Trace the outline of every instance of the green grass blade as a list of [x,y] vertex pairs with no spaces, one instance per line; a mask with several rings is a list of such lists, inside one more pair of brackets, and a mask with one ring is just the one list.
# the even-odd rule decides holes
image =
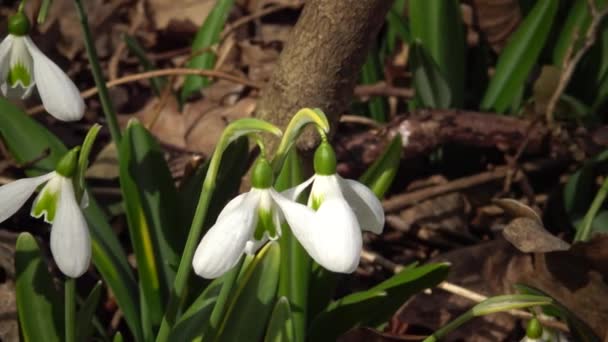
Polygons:
[[409,7],[410,29],[413,39],[421,44],[433,59],[447,82],[452,96],[448,106],[461,107],[464,101],[465,75],[466,66],[465,53],[464,26],[460,9],[459,2],[455,0],[409,0]]
[[539,0],[528,15],[512,35],[499,58],[495,72],[485,93],[480,106],[482,110],[493,110],[497,112],[505,112],[510,106],[528,77],[533,67],[536,63],[546,42],[559,6],[559,2],[552,0]]
[[63,323],[61,319],[63,315],[63,301],[61,295],[55,290],[53,281],[46,265],[43,261],[41,252],[34,237],[28,233],[21,233],[17,239],[15,256],[16,278],[16,297],[20,328],[25,342],[50,341],[62,341]]
[[[143,67],[145,71],[152,71],[157,69],[153,62],[148,58],[143,47],[139,43],[136,38],[125,33],[122,37],[129,51],[135,55],[139,62]],[[151,87],[156,96],[160,96],[165,85],[167,81],[166,77],[155,77],[150,80]]]
[[93,320],[95,312],[99,304],[101,293],[103,289],[102,282],[99,280],[80,307],[77,317],[76,334],[76,341],[88,341],[94,329]]
[[[221,31],[224,26],[230,11],[234,4],[234,0],[218,0],[215,6],[208,16],[196,35],[192,46],[192,50],[194,54],[210,47],[218,42]],[[191,75],[186,77],[181,93],[181,100],[184,101],[193,94],[209,84],[209,79],[205,77]],[[187,65],[188,68],[204,69],[213,69],[216,59],[214,52],[203,52],[191,59]]]

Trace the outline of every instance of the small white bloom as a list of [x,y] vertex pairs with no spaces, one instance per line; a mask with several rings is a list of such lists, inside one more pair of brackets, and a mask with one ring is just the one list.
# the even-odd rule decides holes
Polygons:
[[0,44],[0,89],[5,96],[24,99],[30,95],[35,84],[36,85],[43,104],[48,113],[60,120],[67,121],[73,121],[81,119],[84,113],[84,102],[77,88],[64,72],[38,49],[29,36],[8,34],[6,38]]
[[351,273],[358,267],[362,245],[362,237],[361,230],[371,231],[377,234],[382,233],[385,218],[383,208],[373,192],[357,181],[344,179],[337,174],[329,175],[320,175],[316,174],[305,182],[294,188],[288,190],[283,193],[287,197],[295,200],[312,183],[308,204],[317,210],[314,220],[306,222],[296,222],[290,225],[294,234],[314,260],[328,270],[343,273]]
[[220,213],[214,225],[210,228],[197,247],[193,260],[193,266],[195,273],[204,278],[210,279],[219,277],[236,265],[244,253],[253,254],[268,239],[275,240],[281,235],[281,224],[285,219],[290,225],[294,222],[311,220],[315,213],[311,209],[301,204],[290,201],[271,188],[253,188],[249,191],[238,196],[229,202]]
[[76,199],[71,179],[63,176],[54,171],[42,176],[18,180],[0,187],[0,222],[4,221],[18,211],[41,184],[47,182],[38,195],[32,208],[31,215],[38,218],[43,217],[46,222],[52,223],[50,242],[51,251],[54,259],[61,272],[70,277],[76,278],[82,275],[87,269],[90,263],[91,255],[91,245],[87,222]]

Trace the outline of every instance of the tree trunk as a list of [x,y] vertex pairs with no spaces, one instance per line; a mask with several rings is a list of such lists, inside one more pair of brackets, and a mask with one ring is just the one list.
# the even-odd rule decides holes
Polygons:
[[[292,116],[302,107],[314,107],[322,109],[328,116],[331,123],[336,123],[342,113],[348,108],[360,70],[366,58],[368,50],[384,21],[387,12],[392,4],[392,0],[308,0],[279,59],[273,74],[258,103],[255,116],[285,128]],[[316,146],[317,141],[312,134],[306,134],[299,143],[300,150],[309,150]],[[274,146],[270,143],[267,148],[274,151]]]

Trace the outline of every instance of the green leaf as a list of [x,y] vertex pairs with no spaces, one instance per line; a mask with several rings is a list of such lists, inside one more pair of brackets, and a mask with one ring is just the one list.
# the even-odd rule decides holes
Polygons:
[[[465,75],[466,64],[465,59],[465,50],[464,27],[459,2],[455,0],[409,0],[409,7],[410,29],[413,39],[423,46],[437,66],[440,74],[444,76],[451,96],[446,103],[439,103],[443,106],[437,108],[446,108],[451,106],[461,107],[464,101]],[[429,102],[422,102],[428,106]]]
[[78,156],[78,160],[77,173],[75,177],[77,184],[76,189],[78,189],[77,194],[78,194],[77,198],[81,198],[82,192],[86,187],[85,178],[85,174],[89,164],[89,157],[93,146],[97,136],[102,126],[98,124],[94,124],[89,130],[81,146],[80,152]]
[[118,332],[114,335],[113,342],[123,342],[124,340],[121,333],[119,332]]
[[[543,308],[546,313],[556,316],[567,322],[570,331],[574,338],[574,341],[589,342],[600,342],[601,340],[595,334],[591,328],[563,305],[552,298],[553,303]],[[518,292],[531,295],[543,296],[551,298],[548,294],[536,288],[521,284],[516,284],[515,287]]]
[[171,341],[190,341],[202,335],[207,328],[212,311],[217,302],[221,290],[224,283],[225,276],[213,280],[192,304],[184,313],[180,318],[172,330],[169,339]]
[[392,183],[396,174],[401,161],[402,143],[401,135],[397,134],[390,143],[382,154],[368,169],[361,177],[359,180],[373,191],[378,198],[382,198]]
[[169,288],[176,274],[172,267],[178,264],[177,251],[181,249],[185,234],[174,227],[182,227],[178,215],[177,194],[169,171],[160,148],[154,139],[142,125],[132,121],[127,128],[120,145],[120,182],[126,209],[129,231],[137,262],[140,282],[146,307],[146,316],[153,326],[160,324],[164,311],[164,307],[169,295]]
[[258,341],[264,334],[269,317],[274,305],[279,276],[280,248],[278,243],[270,242],[261,250],[249,266],[243,279],[239,280],[238,286],[220,329],[217,340],[226,341]]
[[414,86],[416,91],[416,96],[417,100],[423,107],[434,108],[449,108],[452,101],[452,95],[449,84],[442,74],[438,66],[423,46],[417,42],[410,45],[410,56],[411,60],[410,64],[412,69]]
[[[204,23],[200,28],[196,35],[192,46],[192,50],[194,54],[209,48],[213,45],[219,42],[220,34],[224,26],[230,11],[234,4],[234,0],[218,0],[215,6],[206,18]],[[189,75],[184,82],[181,94],[181,100],[184,101],[193,94],[210,83],[208,78],[199,76]],[[211,52],[203,52],[191,59],[187,64],[187,68],[206,69],[213,69],[216,59],[215,53]]]
[[399,38],[405,43],[408,44],[411,42],[411,32],[410,34],[408,23],[406,19],[403,15],[406,3],[406,0],[395,0],[392,7],[389,11],[386,19],[387,23],[386,46],[387,50],[386,55],[394,53],[396,48],[396,43]]
[[591,21],[591,18],[588,9],[587,0],[576,0],[571,3],[570,7],[567,11],[568,15],[558,36],[553,52],[553,64],[556,66],[561,67],[568,51],[570,49],[575,38],[577,38],[577,42],[572,51],[573,54],[580,48],[583,41],[585,33]]
[[[91,195],[89,205],[84,211],[88,222],[92,240],[92,256],[93,262],[116,297],[117,302],[124,314],[125,319],[137,341],[142,341],[141,328],[139,317],[139,305],[137,295],[137,286],[123,249],[109,224],[105,215]],[[54,170],[55,166],[61,157],[68,151],[58,138],[22,111],[3,98],[0,98],[0,134],[12,157],[19,163],[27,163],[40,158],[45,150],[51,152],[48,156],[34,163],[32,168],[27,170],[28,175],[38,175]]]
[[[145,71],[152,71],[157,69],[153,62],[149,60],[144,50],[139,43],[136,38],[128,34],[123,34],[122,38],[131,53],[135,55],[139,62],[143,67]],[[156,96],[160,96],[165,85],[167,80],[166,77],[155,77],[150,79],[150,83],[153,90]]]
[[289,300],[285,297],[279,297],[272,313],[265,337],[264,342],[273,342],[296,341],[295,334]]
[[[361,84],[374,84],[382,80],[381,71],[382,66],[379,57],[379,51],[377,48],[373,48],[369,53],[366,61],[362,68],[360,75]],[[368,104],[368,110],[371,118],[379,122],[386,122],[386,112],[387,110],[384,98],[375,96],[369,99]]]
[[41,252],[35,239],[30,233],[21,233],[17,239],[15,257],[16,279],[16,297],[19,320],[19,324],[25,341],[35,342],[40,341],[62,341],[63,322],[59,320],[63,317],[63,303],[62,298],[57,292],[53,285],[53,280],[47,269],[47,265],[43,262]]
[[505,112],[513,102],[539,57],[542,49],[545,45],[559,5],[559,1],[549,0],[538,0],[532,10],[520,25],[516,32],[512,35],[499,58],[494,75],[483,98],[481,105],[481,110],[494,110],[498,112]]
[[[282,235],[279,240],[281,253],[280,278],[279,283],[278,295],[287,298],[292,309],[290,314],[292,318],[292,323],[294,328],[295,338],[290,340],[296,342],[304,340],[307,325],[306,321],[308,313],[308,298],[311,258],[298,241],[293,234],[289,226],[285,224],[282,228]],[[304,179],[298,154],[296,149],[291,149],[276,180],[275,187],[278,191],[282,191],[302,183]]]
[[436,285],[446,277],[448,269],[448,264],[430,264],[419,267],[409,267],[394,276],[366,291],[358,292],[344,297],[332,303],[312,321],[307,341],[335,341],[339,336],[353,327],[367,325],[376,326],[386,322],[395,311],[410,297],[418,292]]
[[474,316],[481,316],[499,312],[526,308],[534,306],[541,306],[551,304],[552,302],[551,298],[534,295],[503,295],[489,298],[476,305],[471,309]]
[[99,304],[99,301],[101,297],[101,293],[103,289],[102,282],[99,280],[80,307],[77,317],[76,332],[76,341],[88,341],[93,331],[94,327],[93,322],[94,314]]

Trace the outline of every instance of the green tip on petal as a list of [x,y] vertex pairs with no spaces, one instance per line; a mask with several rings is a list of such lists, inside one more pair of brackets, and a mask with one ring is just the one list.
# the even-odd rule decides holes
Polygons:
[[542,337],[543,331],[542,325],[540,323],[538,319],[534,318],[532,318],[529,322],[526,331],[526,336],[531,339],[538,339]]
[[28,17],[24,13],[20,11],[14,15],[9,18],[8,23],[8,32],[13,35],[18,36],[23,36],[28,34],[30,29],[30,23]]
[[319,146],[315,152],[314,157],[314,169],[316,174],[321,175],[332,175],[336,174],[336,168],[337,164],[335,152],[334,151],[330,144],[324,141]]
[[17,63],[10,68],[7,78],[8,83],[12,87],[20,83],[24,87],[28,87],[31,83],[31,75],[28,69],[21,63]]
[[56,172],[60,175],[69,178],[73,176],[77,166],[78,162],[78,157],[80,149],[80,146],[77,146],[65,154],[59,162],[56,168]]
[[252,187],[260,189],[266,189],[271,187],[274,181],[273,171],[270,164],[266,158],[260,157],[256,162],[253,169],[252,174]]

